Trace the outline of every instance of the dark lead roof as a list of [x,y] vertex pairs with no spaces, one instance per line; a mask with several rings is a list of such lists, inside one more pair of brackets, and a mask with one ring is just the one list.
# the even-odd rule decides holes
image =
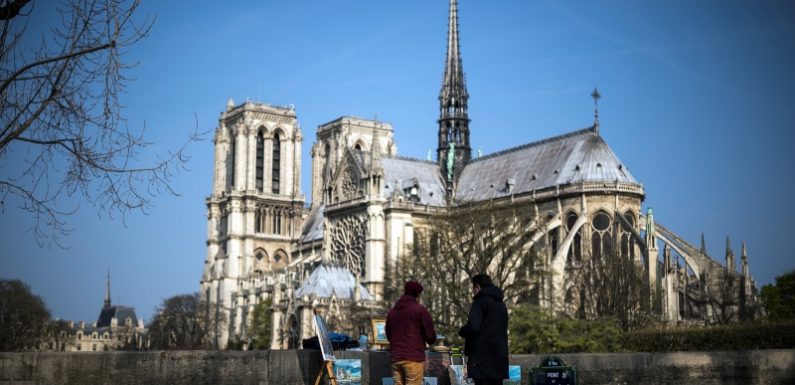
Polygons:
[[127,318],[131,319],[132,324],[136,325],[138,321],[134,308],[125,306],[115,305],[116,306],[103,307],[99,316],[96,327],[99,328],[110,326],[112,318],[116,318],[119,325],[124,325]]
[[536,142],[530,143],[473,160],[464,167],[457,186],[456,198],[465,201],[478,201],[550,188],[559,185],[587,182],[615,182],[640,184],[629,172],[606,143],[592,127]]
[[443,180],[437,164],[421,160],[405,158],[383,158],[382,161],[384,173],[383,186],[383,196],[389,199],[396,192],[400,194],[404,194],[406,190],[410,190],[410,185],[416,182],[418,186],[419,203],[434,206],[445,206],[445,193]]

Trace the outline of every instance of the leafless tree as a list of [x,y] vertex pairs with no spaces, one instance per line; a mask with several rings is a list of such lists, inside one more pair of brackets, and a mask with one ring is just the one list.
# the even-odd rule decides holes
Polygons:
[[[215,310],[216,306],[209,306],[200,299],[198,293],[174,295],[164,300],[162,304],[155,310],[155,317],[149,326],[149,339],[152,349],[159,350],[184,349],[185,350],[208,349],[213,347],[212,338],[212,324],[206,313]],[[225,326],[225,322],[218,321],[221,327]]]
[[[23,0],[0,0],[0,134],[0,210],[16,203],[36,219],[32,229],[36,241],[40,246],[48,242],[60,245],[59,238],[70,232],[65,217],[77,211],[79,205],[67,202],[67,198],[77,195],[111,217],[137,210],[146,213],[153,197],[163,193],[176,194],[172,186],[174,175],[183,169],[188,159],[185,146],[201,138],[197,132],[190,133],[181,147],[150,162],[140,160],[139,155],[151,144],[144,139],[144,129],[136,130],[128,127],[119,98],[130,80],[125,73],[135,64],[122,61],[130,47],[148,35],[154,21],[153,17],[137,15],[139,0],[62,0],[56,4]],[[29,28],[34,7],[57,7],[61,22],[39,38]]]
[[[538,218],[531,206],[520,205],[512,206],[489,202],[462,205],[431,217],[425,224],[418,227],[414,237],[414,246],[397,266],[390,266],[388,271],[398,279],[389,280],[395,286],[400,285],[405,279],[412,278],[420,280],[425,287],[422,298],[435,320],[438,330],[455,341],[458,328],[464,324],[472,299],[470,278],[479,273],[488,272],[495,284],[503,289],[506,303],[510,306],[530,293],[536,270],[533,265],[537,260],[533,246],[540,238],[543,220]],[[401,292],[396,286],[388,291],[395,295]]]
[[645,279],[643,267],[633,258],[611,251],[598,257],[589,257],[584,263],[578,274],[573,274],[572,279],[577,283],[576,288],[579,300],[578,318],[587,319],[598,319],[609,318],[616,319],[623,330],[631,330],[646,326],[658,318],[653,315],[655,310],[650,303],[659,303],[659,298],[649,301],[653,293],[650,285]]

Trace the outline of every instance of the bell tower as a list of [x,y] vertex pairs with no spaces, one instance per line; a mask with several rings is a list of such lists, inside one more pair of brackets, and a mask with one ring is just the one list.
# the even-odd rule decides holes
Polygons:
[[442,85],[439,97],[440,106],[437,157],[447,188],[448,198],[452,193],[454,184],[463,167],[471,158],[471,150],[469,138],[468,97],[460,52],[457,13],[457,0],[450,0],[449,12],[446,60]]

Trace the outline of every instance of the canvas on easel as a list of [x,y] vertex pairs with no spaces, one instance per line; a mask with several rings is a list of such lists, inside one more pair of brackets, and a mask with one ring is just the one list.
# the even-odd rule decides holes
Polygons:
[[324,376],[328,378],[331,385],[338,385],[333,370],[333,363],[335,360],[333,353],[333,347],[330,338],[329,339],[326,323],[320,314],[315,314],[313,318],[313,325],[321,350],[323,361],[319,372],[313,385],[320,385],[321,381]]
[[328,330],[325,322],[321,315],[315,314],[313,318],[313,327],[317,336],[324,362],[325,361],[334,361],[333,348],[332,343],[328,335]]

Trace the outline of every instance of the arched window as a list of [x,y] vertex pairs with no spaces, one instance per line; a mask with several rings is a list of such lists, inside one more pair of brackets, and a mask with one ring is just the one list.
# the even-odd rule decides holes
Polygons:
[[288,340],[287,349],[296,349],[300,346],[299,343],[300,338],[299,333],[299,325],[297,320],[295,316],[291,315],[289,319]]
[[235,189],[235,155],[236,149],[235,142],[235,138],[236,137],[232,136],[229,141],[230,145],[229,150],[228,169],[230,191]]
[[592,258],[598,259],[604,256],[606,256],[612,253],[612,236],[610,232],[611,224],[611,219],[607,213],[599,211],[593,218],[592,221],[593,232],[591,242],[592,240]]
[[419,229],[414,228],[413,231],[413,237],[412,254],[415,256],[419,256],[421,252],[422,242],[421,237],[421,233],[417,230]]
[[272,233],[275,234],[281,235],[282,233],[282,219],[281,214],[282,216],[281,210],[278,210],[273,213],[272,224]]
[[[582,244],[581,237],[579,229],[576,234],[575,234],[569,249],[567,260],[571,263],[575,264],[581,262],[582,258]],[[572,231],[576,222],[578,218],[577,214],[573,212],[568,214],[566,221],[567,231],[570,232]]]
[[559,240],[559,231],[560,231],[559,227],[555,227],[557,228],[552,229],[549,234],[549,241],[551,249],[551,254],[553,257],[558,254],[558,249],[560,241]]
[[253,270],[256,273],[260,274],[263,272],[267,262],[267,259],[265,251],[261,249],[255,250],[255,258]]
[[262,130],[260,130],[257,135],[256,144],[256,189],[261,192],[263,191],[264,181],[264,135]]
[[440,238],[439,233],[435,232],[434,231],[431,235],[430,242],[430,255],[434,258],[439,256],[440,250],[441,249]]
[[634,259],[635,257],[635,239],[633,235],[631,230],[635,223],[634,216],[631,212],[627,212],[624,214],[624,218],[629,225],[629,226],[622,221],[621,224],[621,236],[620,240],[621,254],[622,256]]
[[285,266],[289,263],[289,259],[286,253],[281,249],[280,249],[273,253],[271,265],[272,269],[277,269],[281,268]]
[[272,193],[276,194],[280,194],[280,169],[281,147],[281,142],[280,137],[278,133],[275,133],[273,140],[272,163]]
[[268,218],[267,210],[265,207],[260,206],[255,213],[255,233],[266,233],[267,216]]

